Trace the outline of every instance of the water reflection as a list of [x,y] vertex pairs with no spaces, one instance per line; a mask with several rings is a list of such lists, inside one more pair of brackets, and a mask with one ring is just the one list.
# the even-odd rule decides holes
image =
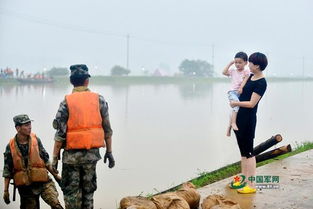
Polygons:
[[[95,197],[95,208],[115,208],[116,204],[123,196],[152,193],[154,188],[160,191],[197,176],[197,170],[208,171],[216,169],[239,160],[239,153],[234,136],[227,138],[225,134],[228,118],[229,107],[226,92],[228,88],[228,83],[216,82],[209,83],[191,82],[186,83],[153,85],[143,84],[130,85],[124,84],[96,85],[91,83],[90,89],[103,95],[109,104],[111,121],[113,130],[113,146],[117,164],[115,169],[109,170],[100,160],[97,168],[99,185]],[[255,143],[257,144],[277,133],[282,133],[284,140],[278,146],[310,139],[313,110],[311,106],[313,98],[305,95],[310,95],[313,89],[313,82],[269,82],[268,89],[260,104],[258,115],[258,123]],[[72,89],[69,83],[62,84],[40,85],[0,85],[0,125],[3,131],[1,137],[0,146],[3,150],[8,141],[15,133],[12,117],[20,113],[28,113],[34,120],[33,130],[41,137],[48,152],[52,153],[54,131],[51,124],[60,103]],[[3,160],[0,160],[0,170],[3,165]],[[0,189],[3,185],[3,181],[0,181]],[[0,208],[6,207],[1,202]],[[12,205],[11,209],[19,206]]]
[[16,86],[10,85],[1,85],[0,88],[0,96],[11,95],[13,90]]
[[181,95],[183,99],[205,99],[207,98],[212,99],[212,83],[201,83],[189,82],[191,83],[187,83],[179,84],[178,86],[180,95]]
[[[44,97],[46,89],[46,88],[55,89],[55,87],[50,85],[40,84],[33,85],[31,84],[26,84],[22,85],[0,85],[0,96],[11,96],[13,93],[15,97],[22,96],[23,96],[25,92],[35,91],[40,92]],[[13,92],[14,90],[14,94]]]

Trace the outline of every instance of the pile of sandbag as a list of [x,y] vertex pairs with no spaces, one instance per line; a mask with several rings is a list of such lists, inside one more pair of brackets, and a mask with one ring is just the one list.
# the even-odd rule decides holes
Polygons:
[[210,195],[204,199],[201,205],[202,209],[241,209],[240,205],[238,203],[231,200],[223,196],[219,195]]
[[150,200],[144,197],[139,196],[137,197],[127,197],[123,198],[120,202],[120,209],[157,209],[157,208],[154,203]]
[[158,209],[190,209],[190,208],[186,200],[185,200],[181,197],[180,197],[174,192],[170,192],[168,193],[157,195],[155,196],[151,199]]
[[146,198],[142,197],[127,197],[123,198],[120,202],[120,208],[123,209],[196,209],[199,207],[200,195],[195,188],[197,188],[191,183],[188,182],[183,184],[181,188],[175,192],[170,192],[154,196],[150,200]]
[[171,193],[168,193],[157,195],[151,198],[151,200],[148,199],[143,197],[127,197],[123,198],[120,202],[120,209],[190,209],[190,208],[187,202],[182,198],[173,192],[169,192]]
[[[192,183],[186,182],[188,183],[184,183],[180,189],[174,192],[169,192],[162,194],[157,195],[152,197],[151,200],[147,198],[139,196],[137,197],[127,197],[123,198],[120,202],[120,209],[199,209],[200,195],[196,189],[196,187]],[[241,209],[239,204],[221,195],[210,195],[204,199],[201,205],[202,209]]]
[[195,185],[189,182],[185,183],[184,183],[180,189],[175,192],[178,196],[184,198],[182,199],[186,200],[190,207],[190,209],[197,209],[199,206],[200,199],[200,195],[196,189]]

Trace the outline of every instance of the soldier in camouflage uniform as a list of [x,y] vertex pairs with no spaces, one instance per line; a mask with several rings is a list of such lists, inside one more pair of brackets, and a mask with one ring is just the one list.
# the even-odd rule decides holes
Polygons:
[[[52,172],[55,178],[59,180],[61,178],[53,172],[51,164],[49,161],[49,156],[44,148],[40,139],[35,135],[31,133],[31,121],[27,115],[24,114],[13,117],[17,133],[14,138],[12,138],[6,148],[4,155],[4,166],[3,170],[4,184],[4,193],[3,198],[6,204],[10,204],[9,191],[9,185],[10,179],[14,179],[14,182],[18,189],[20,196],[20,209],[40,209],[39,196],[53,209],[63,209],[58,199],[58,193],[54,183],[48,175],[47,171]],[[39,162],[34,162],[34,152],[38,154],[36,160],[41,159],[42,164],[38,166]],[[38,173],[42,171],[44,179],[40,176],[34,177],[32,170]],[[22,160],[22,170],[17,166]]]
[[58,162],[60,154],[60,150],[64,148],[62,156],[62,179],[61,181],[65,204],[66,209],[93,209],[93,195],[97,188],[96,164],[101,158],[99,151],[99,147],[106,147],[106,152],[104,158],[104,162],[109,161],[109,168],[114,168],[115,162],[112,153],[111,139],[112,131],[109,119],[108,105],[103,96],[92,92],[88,89],[89,79],[90,76],[86,65],[72,65],[70,68],[71,71],[70,80],[74,88],[71,94],[67,95],[60,105],[52,126],[56,129],[55,142],[53,153],[53,166],[57,171]]

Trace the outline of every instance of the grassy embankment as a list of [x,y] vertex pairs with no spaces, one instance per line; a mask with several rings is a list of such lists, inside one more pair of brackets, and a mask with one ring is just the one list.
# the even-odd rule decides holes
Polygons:
[[[91,84],[100,85],[112,85],[117,84],[121,85],[126,84],[176,84],[190,82],[202,83],[213,82],[229,82],[229,79],[226,77],[195,77],[175,76],[177,77],[171,76],[172,77],[167,76],[163,77],[147,76],[93,76],[90,78]],[[266,79],[270,82],[304,81],[313,81],[313,78],[290,78],[280,77],[282,78],[274,77],[270,77]],[[55,79],[59,82],[68,82],[68,77],[65,77],[61,78]]]
[[18,84],[18,81],[12,78],[8,78],[6,79],[0,78],[0,85],[14,85]]
[[[90,79],[90,85],[102,85],[117,86],[140,85],[163,85],[172,84],[176,85],[190,83],[204,84],[216,82],[224,82],[228,81],[224,78],[218,78],[196,77],[165,77],[143,76],[92,76]],[[50,85],[59,86],[70,85],[69,79],[68,75],[64,77],[54,77],[55,82],[46,84],[20,84],[17,80],[13,79],[0,79],[0,85],[6,86],[11,85]]]
[[[225,77],[210,77],[212,78],[204,77],[194,77],[176,76],[166,77],[144,76],[92,76],[90,79],[92,85],[129,85],[134,84],[138,85],[151,84],[159,85],[157,84],[177,84],[191,82],[201,83],[216,82],[229,82],[229,79]],[[284,82],[305,81],[313,81],[313,78],[289,77],[267,77],[268,82]],[[64,84],[68,84],[69,80],[68,75],[64,77],[55,77],[55,81],[54,84],[57,85]],[[8,85],[19,84],[19,82],[14,79],[10,78],[11,79],[0,79],[0,85]]]
[[[235,163],[231,164],[211,172],[203,172],[199,173],[199,177],[197,177],[189,181],[191,182],[198,188],[218,181],[232,176],[238,174],[240,171],[240,166],[239,161]],[[291,152],[282,155],[274,158],[257,163],[257,167],[259,167],[270,163],[279,160],[289,157],[294,155],[308,150],[313,149],[313,142],[305,142],[301,144],[297,144],[295,149]],[[170,191],[174,191],[178,189],[181,185],[178,185],[165,191],[161,192],[162,193]]]
[[138,85],[148,85],[152,84],[157,85],[162,84],[160,85],[167,84],[176,84],[192,82],[200,83],[204,83],[220,81],[224,81],[224,79],[222,78],[218,78],[196,77],[163,77],[143,76],[95,76],[90,79],[91,83],[97,85],[133,85],[131,84]]

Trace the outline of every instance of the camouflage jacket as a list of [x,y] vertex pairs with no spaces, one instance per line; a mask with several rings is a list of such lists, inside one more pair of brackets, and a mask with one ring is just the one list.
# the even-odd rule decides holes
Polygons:
[[[10,145],[8,144],[4,153],[4,160],[3,177],[6,178],[13,178],[13,159],[11,153]],[[50,162],[49,161],[49,155],[44,148],[40,139],[37,137],[38,144],[39,150],[39,154],[47,166]],[[29,148],[29,144],[21,144],[17,143],[18,147],[20,150],[24,160],[25,164],[26,168],[27,167],[28,161]],[[17,135],[16,137],[15,135],[15,141],[16,139]]]
[[[87,150],[82,149],[80,150],[63,150],[62,162],[68,164],[79,164],[92,163],[97,161],[101,159],[100,153],[98,148]],[[60,104],[58,111],[55,118],[53,122],[53,127],[56,129],[55,140],[63,142],[64,147],[66,143],[67,122],[69,117],[69,113],[67,104],[65,98]],[[100,112],[102,119],[102,126],[105,132],[105,137],[108,138],[112,136],[112,131],[110,123],[108,109],[108,105],[103,96],[99,95]],[[80,86],[73,89],[73,92],[90,91],[87,87]]]

